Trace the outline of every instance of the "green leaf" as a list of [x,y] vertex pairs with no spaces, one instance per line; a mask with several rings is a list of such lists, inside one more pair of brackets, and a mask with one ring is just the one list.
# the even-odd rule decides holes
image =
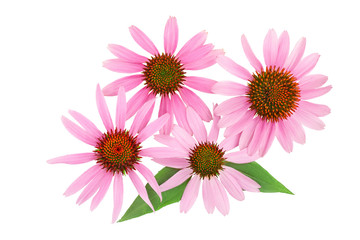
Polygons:
[[[156,211],[170,204],[174,203],[179,202],[182,196],[186,186],[189,181],[189,179],[180,185],[174,188],[164,192],[162,192],[162,200],[160,203],[160,198],[150,186],[146,183],[146,189],[150,200],[155,210]],[[134,218],[153,212],[151,208],[146,204],[140,196],[137,196],[135,200],[122,217],[118,222],[122,222]],[[159,185],[163,183],[171,177],[181,169],[165,167],[159,171],[155,176],[156,179]]]
[[278,192],[290,194],[294,194],[277,180],[267,171],[257,163],[253,162],[245,164],[239,164],[228,162],[224,164],[235,169],[239,171],[249,177],[255,181],[261,186],[260,191],[263,192],[273,193],[274,192]]

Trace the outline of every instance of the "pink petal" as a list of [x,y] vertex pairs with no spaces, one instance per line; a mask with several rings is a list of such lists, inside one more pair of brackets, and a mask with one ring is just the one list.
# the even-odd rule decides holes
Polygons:
[[58,157],[47,160],[47,163],[52,164],[60,163],[71,164],[80,164],[84,163],[89,162],[98,158],[98,157],[95,153],[91,152],[92,153],[84,153],[72,154]]
[[226,153],[224,156],[225,159],[226,157],[226,161],[242,164],[252,162],[258,159],[260,157],[256,154],[251,156],[247,154],[247,149],[245,149],[243,150],[230,153]]
[[218,82],[213,86],[212,91],[217,94],[220,94],[230,96],[237,96],[246,94],[248,90],[248,86],[247,86],[237,83],[229,81],[221,81],[223,82]]
[[207,32],[205,31],[201,31],[203,32],[198,33],[187,42],[185,44],[180,50],[176,56],[177,56],[177,58],[181,59],[182,56],[185,55],[195,49],[199,47],[205,43],[207,36]]
[[149,148],[141,149],[139,155],[142,156],[146,156],[154,158],[169,158],[178,157],[180,158],[185,157],[183,158],[188,157],[187,152],[183,151],[181,151],[178,149],[173,149],[165,147],[151,147]]
[[145,103],[139,110],[136,115],[129,131],[131,135],[134,135],[139,132],[139,129],[147,114],[151,109],[151,112],[155,103],[155,98],[153,98]]
[[290,43],[289,36],[287,31],[285,31],[280,35],[278,45],[278,52],[275,64],[274,65],[278,67],[282,68],[289,53]]
[[290,71],[292,71],[297,65],[300,61],[304,53],[306,44],[306,40],[305,38],[301,38],[297,43],[294,48],[290,55],[287,58],[284,64],[284,68]]
[[185,168],[183,169],[182,169],[176,173],[160,186],[161,193],[162,192],[163,192],[173,188],[181,184],[189,178],[191,177],[192,171],[190,168]]
[[212,177],[210,180],[210,185],[212,188],[214,194],[215,200],[215,204],[217,208],[224,216],[228,214],[229,212],[230,207],[229,202],[227,195],[223,186],[216,177]]
[[98,173],[84,189],[78,198],[76,202],[79,205],[83,204],[86,201],[90,198],[97,192],[101,185],[100,185],[102,181],[105,176],[105,172],[103,169],[103,171]]
[[299,85],[302,90],[308,90],[318,88],[320,87],[327,82],[328,78],[327,76],[319,74],[314,74],[312,75],[308,75],[303,77],[299,79]]
[[184,213],[188,212],[195,202],[197,198],[201,181],[199,176],[197,175],[193,175],[186,187],[182,196],[180,203],[180,212],[184,212]]
[[144,65],[141,63],[135,63],[123,61],[120,59],[110,59],[103,62],[103,67],[107,68],[109,70],[120,73],[135,73],[143,71]]
[[207,132],[204,124],[200,117],[195,111],[193,108],[189,107],[187,109],[187,116],[188,122],[192,123],[190,125],[195,137],[198,142],[205,142],[207,139]]
[[[218,137],[219,133],[219,128],[218,123],[220,119],[220,117],[214,114],[213,117],[213,121],[212,126],[208,135],[207,140],[211,142],[217,142]],[[216,104],[215,103],[213,107],[213,113],[215,108],[216,109],[219,106]]]
[[271,122],[266,124],[265,129],[266,130],[264,134],[264,136],[260,144],[260,149],[259,147],[260,152],[259,153],[262,158],[268,151],[275,137],[276,127],[275,123]]
[[189,135],[187,131],[180,127],[176,125],[174,125],[172,133],[178,142],[179,143],[185,148],[183,149],[189,149],[193,148],[196,144],[196,142],[194,138],[190,135]]
[[[139,127],[138,133],[139,132],[141,132],[148,124],[150,120],[151,119],[155,104],[153,105],[152,105],[147,113],[144,118]],[[148,95],[147,101],[149,101],[153,99],[155,99],[155,95],[153,94],[149,94],[149,97]],[[171,119],[171,116],[170,117]]]
[[239,145],[239,142],[240,134],[236,134],[225,138],[219,145],[219,147],[223,149],[223,151],[229,151],[233,149]]
[[230,167],[226,166],[224,166],[224,170],[223,170],[228,176],[232,176],[242,188],[243,189],[247,191],[255,192],[259,192],[259,188],[261,188],[261,186],[256,182],[250,178],[246,176],[240,172]]
[[244,194],[241,187],[233,177],[229,174],[226,173],[228,172],[222,172],[220,175],[220,180],[223,185],[227,191],[228,191],[231,196],[240,201],[244,200]]
[[320,56],[319,54],[315,53],[313,53],[301,60],[301,61],[292,71],[294,76],[299,79],[303,76],[310,72],[316,65]]
[[111,173],[107,173],[100,184],[100,186],[99,190],[92,200],[90,208],[91,212],[92,211],[98,206],[104,197],[110,186],[112,178],[112,174]]
[[163,115],[149,124],[139,133],[138,137],[138,141],[141,142],[145,141],[148,138],[158,131],[168,122],[170,114],[166,114],[164,115]]
[[320,88],[308,90],[301,90],[301,98],[302,100],[306,100],[318,97],[323,95],[329,92],[332,88],[331,84],[330,86],[328,86]]
[[211,93],[213,93],[211,89],[216,82],[216,81],[211,79],[199,77],[193,77],[190,76],[186,77],[185,85],[187,85],[187,86],[202,92]]
[[106,86],[102,89],[104,95],[107,96],[116,96],[118,93],[119,87],[122,86],[124,87],[125,91],[126,92],[131,90],[139,85],[143,80],[143,75],[130,75],[132,76],[127,76],[114,81]]
[[283,121],[283,122],[285,126],[289,131],[291,135],[291,138],[296,142],[300,144],[304,144],[306,139],[304,128],[302,126],[295,118],[294,115],[286,120]]
[[198,113],[202,120],[209,122],[212,118],[211,112],[204,102],[194,93],[190,90],[184,87],[180,89],[179,92],[182,98],[186,104],[194,109],[196,109],[197,114]]
[[316,104],[306,101],[300,101],[299,104],[299,108],[303,109],[303,110],[312,114],[318,117],[322,117],[328,115],[331,111],[329,107],[325,105],[320,104]]
[[126,98],[125,89],[121,86],[120,85],[117,98],[116,115],[115,120],[115,124],[118,129],[124,130],[126,118]]
[[176,49],[178,42],[178,28],[177,21],[175,17],[170,17],[167,22],[165,27],[164,38],[164,46],[165,52],[170,54],[173,55]]
[[179,58],[181,62],[185,67],[186,70],[187,68],[188,63],[191,67],[191,64],[195,63],[208,55],[213,50],[214,46],[213,44],[207,44],[202,46],[201,46],[181,56],[181,59],[179,56]]
[[160,189],[158,184],[152,172],[144,165],[139,163],[135,165],[136,170],[140,172],[141,173],[152,188],[158,195],[160,197],[160,201],[162,201],[162,197]]
[[162,134],[169,135],[171,132],[172,127],[173,123],[173,115],[171,105],[171,101],[169,97],[170,96],[162,96],[161,99],[159,111],[158,115],[159,117],[163,115],[164,114],[169,113],[169,118],[168,120],[162,129],[160,129],[160,133]]
[[245,103],[237,110],[236,111],[226,115],[221,119],[220,118],[219,124],[218,124],[220,128],[232,126],[238,122],[243,118],[244,114],[248,112],[248,107],[249,109],[250,105],[249,103]]
[[248,146],[248,153],[249,155],[253,155],[259,150],[260,146],[261,143],[264,137],[266,137],[265,132],[265,125],[267,124],[266,120],[262,120],[262,118],[257,125],[254,132],[253,136]]
[[324,129],[325,125],[324,122],[314,115],[310,113],[303,111],[300,109],[298,109],[294,115],[294,117],[305,125],[305,126],[315,130],[320,130]]
[[192,131],[187,121],[186,113],[186,109],[183,102],[177,94],[175,94],[171,96],[172,109],[174,109],[174,114],[177,122],[179,126],[183,128],[191,135],[192,135]]
[[77,120],[80,125],[87,131],[92,134],[94,138],[98,138],[101,137],[103,133],[95,126],[95,124],[91,122],[91,121],[81,114],[75,111],[71,110],[69,110],[69,114],[76,120]]
[[184,158],[153,158],[152,161],[153,161],[164,166],[170,167],[173,168],[178,168],[180,169],[185,168],[189,166],[189,162]]
[[[184,147],[184,146],[180,144],[178,140],[171,136],[167,135],[160,134],[158,135],[154,135],[154,139],[159,142],[165,145],[170,147],[171,148],[177,149],[181,151],[185,151],[188,149]],[[174,127],[175,128],[176,124]]]
[[77,125],[65,117],[63,115],[61,119],[63,123],[63,124],[65,127],[72,135],[85,143],[90,144],[88,145],[96,146],[97,144],[97,139],[91,134],[86,131],[82,128]]
[[191,62],[186,64],[186,70],[199,70],[207,68],[215,64],[216,64],[216,60],[218,56],[223,55],[226,53],[221,49],[215,49],[211,51],[206,55],[196,61]]
[[65,196],[69,196],[79,191],[80,190],[92,180],[102,169],[98,165],[94,165],[96,166],[91,167],[75,180],[67,189],[64,193]]
[[276,32],[272,29],[270,29],[267,34],[264,40],[263,49],[264,57],[266,66],[271,67],[269,66],[274,66],[276,62],[278,49],[278,40]]
[[109,43],[108,48],[112,54],[113,54],[117,57],[122,61],[133,63],[139,63],[141,64],[147,61],[148,59],[145,57],[138,54],[122,46],[114,44],[110,44]]
[[285,127],[283,122],[281,121],[280,121],[277,123],[276,136],[279,142],[283,148],[283,149],[289,153],[292,152],[293,147],[293,143],[289,133],[287,132],[287,128]]
[[114,206],[112,216],[112,223],[114,223],[116,221],[121,210],[122,205],[123,201],[123,183],[122,174],[116,174],[114,175],[113,188],[113,198]]
[[254,119],[253,118],[255,114],[255,112],[253,111],[247,111],[239,121],[235,124],[230,127],[226,128],[224,135],[225,137],[229,137],[229,136],[238,134],[244,130],[246,128],[252,123]]
[[217,115],[226,115],[236,111],[241,108],[246,103],[248,103],[249,99],[247,96],[237,96],[239,97],[234,97],[227,100],[218,105],[214,110],[214,114]]
[[246,80],[251,79],[252,76],[251,76],[250,72],[241,66],[239,65],[229,58],[225,56],[219,56],[217,59],[217,63],[226,70],[230,73],[242,79]]
[[257,127],[258,129],[259,125],[257,124],[261,121],[260,117],[256,117],[258,118],[253,119],[247,126],[243,131],[239,141],[239,146],[241,150],[248,147],[252,139],[254,133]]
[[114,129],[114,128],[110,113],[109,112],[107,104],[106,104],[104,96],[100,88],[99,84],[97,85],[96,94],[96,100],[98,111],[102,120],[103,123],[108,132],[109,132]]
[[261,72],[263,69],[263,67],[261,63],[255,55],[252,50],[249,44],[245,35],[242,35],[241,40],[243,49],[246,56],[251,65],[254,67],[257,72]]
[[131,26],[129,29],[130,33],[135,41],[136,42],[137,42],[139,46],[140,46],[146,51],[153,55],[155,55],[159,54],[159,53],[153,42],[144,34],[141,30],[134,26]]
[[144,201],[146,203],[147,203],[150,208],[154,211],[155,211],[148,197],[148,195],[145,187],[141,181],[140,179],[135,172],[136,171],[129,171],[129,173],[128,174],[139,195]]
[[215,208],[215,199],[214,194],[210,185],[210,181],[208,178],[204,178],[203,180],[202,189],[203,201],[206,209],[208,213],[213,213]]

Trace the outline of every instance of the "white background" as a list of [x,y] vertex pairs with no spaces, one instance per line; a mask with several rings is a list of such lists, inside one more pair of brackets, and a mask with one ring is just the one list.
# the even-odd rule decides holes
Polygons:
[[[177,1],[0,1],[0,102],[1,106],[0,225],[0,239],[128,239],[330,239],[359,239],[359,136],[359,57],[360,53],[359,8],[354,1]],[[217,211],[211,215],[207,214],[200,196],[188,214],[179,214],[179,204],[174,204],[158,212],[122,223],[110,224],[112,208],[112,192],[110,191],[95,212],[89,212],[89,201],[80,207],[75,204],[77,195],[65,198],[62,194],[71,182],[91,165],[48,165],[45,160],[62,155],[93,150],[73,137],[61,125],[60,115],[68,116],[67,109],[75,109],[91,119],[104,131],[96,109],[95,98],[95,88],[97,83],[103,86],[124,75],[111,72],[102,67],[102,61],[113,57],[106,48],[108,43],[117,43],[149,57],[132,39],[128,31],[128,26],[135,25],[144,31],[155,43],[159,50],[163,51],[163,33],[165,24],[169,16],[176,16],[179,24],[179,44],[180,48],[193,35],[204,29],[208,30],[208,42],[224,49],[227,55],[253,71],[242,50],[240,40],[242,33],[246,35],[256,55],[263,63],[262,42],[269,28],[274,28],[278,34],[288,29],[292,47],[301,36],[307,37],[306,55],[317,51],[322,56],[313,72],[328,75],[333,89],[329,94],[313,101],[331,106],[332,113],[324,118],[327,127],[322,131],[306,129],[307,140],[305,145],[295,144],[292,154],[285,153],[276,140],[266,156],[258,161],[263,166],[275,177],[291,190],[296,195],[253,193],[246,193],[246,199],[242,202],[231,199],[230,215],[224,217]],[[217,80],[229,80],[240,81],[226,72],[217,65],[205,71],[191,72],[192,75],[210,77]],[[128,178],[125,183],[123,214],[137,194]],[[200,94],[209,106],[228,98]],[[149,161],[144,160],[153,171],[157,172],[161,167]],[[107,98],[113,114],[115,98]],[[148,141],[149,145],[160,146],[156,142]],[[133,95],[136,90],[127,93],[127,98]]]

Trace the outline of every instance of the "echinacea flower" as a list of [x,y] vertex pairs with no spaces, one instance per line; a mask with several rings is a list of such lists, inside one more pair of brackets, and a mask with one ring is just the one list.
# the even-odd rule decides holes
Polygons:
[[137,171],[145,178],[157,194],[161,197],[161,193],[154,176],[148,168],[141,163],[142,151],[149,151],[145,149],[141,149],[141,143],[160,129],[169,120],[169,115],[165,114],[153,122],[148,124],[152,112],[154,107],[154,99],[147,101],[139,110],[129,130],[125,129],[126,109],[126,98],[124,88],[120,87],[118,93],[115,121],[114,125],[102,92],[98,84],[96,94],[96,100],[99,113],[107,132],[102,133],[91,121],[81,114],[75,111],[69,111],[70,115],[80,124],[80,126],[63,116],[62,121],[65,127],[73,136],[95,148],[92,152],[67,155],[47,160],[52,164],[56,163],[79,164],[94,161],[94,165],[73,182],[63,194],[68,197],[84,188],[77,200],[78,205],[83,203],[93,196],[90,209],[93,210],[99,205],[106,193],[113,178],[113,196],[114,204],[112,222],[115,222],[120,212],[123,200],[123,176],[128,175],[142,199],[152,208],[153,208],[143,184],[136,172]]
[[318,130],[324,129],[325,124],[318,118],[330,114],[330,109],[324,105],[311,103],[307,100],[323,95],[330,91],[331,86],[321,87],[327,81],[328,77],[320,74],[308,74],[315,66],[319,58],[319,54],[313,53],[302,59],[305,48],[305,38],[301,38],[289,56],[289,36],[285,30],[278,39],[275,30],[269,30],[264,41],[263,50],[266,68],[264,68],[251,49],[244,34],[241,40],[244,51],[250,63],[256,69],[252,74],[229,58],[224,56],[218,56],[217,63],[232,74],[247,81],[247,85],[228,81],[219,82],[213,86],[214,93],[232,96],[237,96],[221,103],[215,110],[215,114],[224,116],[219,122],[219,127],[226,127],[225,137],[241,133],[239,144],[240,149],[247,148],[250,155],[258,152],[261,157],[267,152],[276,136],[282,147],[288,152],[292,151],[294,141],[301,144],[305,143],[305,134],[303,126]]
[[117,94],[119,86],[124,86],[126,92],[138,86],[143,82],[144,87],[135,94],[128,102],[128,114],[127,118],[130,118],[144,102],[159,95],[161,99],[158,117],[168,112],[171,118],[160,132],[164,134],[169,134],[173,123],[174,115],[179,125],[189,131],[191,131],[184,116],[185,110],[185,106],[191,106],[196,109],[200,116],[205,121],[211,121],[211,115],[210,111],[204,102],[192,91],[189,88],[208,93],[212,93],[211,88],[217,82],[207,78],[193,76],[189,76],[186,71],[191,70],[200,70],[211,66],[216,63],[216,56],[223,54],[223,50],[213,50],[214,46],[211,44],[204,44],[208,35],[204,30],[193,37],[175,54],[178,43],[178,27],[176,17],[170,17],[166,23],[164,35],[164,52],[160,53],[154,44],[141,30],[134,26],[129,27],[131,35],[137,44],[150,54],[150,57],[142,56],[120,45],[110,44],[108,49],[118,58],[108,60],[104,62],[104,67],[110,70],[121,73],[139,73],[134,75],[123,77],[109,84],[103,89],[103,93],[107,96],[112,96]]
[[186,213],[192,206],[197,198],[201,182],[202,182],[202,194],[205,207],[208,213],[213,213],[215,207],[224,215],[228,214],[230,208],[229,201],[226,191],[233,197],[240,201],[244,199],[244,195],[243,190],[258,192],[260,187],[256,182],[233,168],[225,165],[227,161],[237,163],[247,163],[256,160],[257,156],[248,156],[246,150],[240,151],[228,152],[237,146],[239,139],[238,135],[227,138],[219,144],[217,142],[219,131],[217,124],[220,117],[214,116],[212,127],[208,135],[203,122],[193,108],[189,107],[186,110],[187,119],[194,134],[194,138],[184,129],[177,125],[173,125],[172,136],[166,135],[156,135],[155,139],[169,147],[154,147],[144,155],[152,157],[154,161],[165,166],[181,169],[159,187],[162,192],[174,188],[190,178],[182,196],[180,203],[180,211]]

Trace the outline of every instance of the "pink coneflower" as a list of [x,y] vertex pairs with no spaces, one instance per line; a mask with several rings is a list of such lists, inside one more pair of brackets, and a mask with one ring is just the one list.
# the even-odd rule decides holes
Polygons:
[[158,115],[160,116],[166,113],[170,113],[170,118],[168,122],[160,132],[164,134],[169,134],[171,130],[174,115],[179,125],[189,131],[190,131],[188,124],[184,118],[185,109],[185,105],[195,107],[201,118],[205,121],[211,121],[211,112],[206,105],[189,87],[207,93],[212,93],[211,88],[217,81],[202,77],[188,76],[185,71],[190,70],[200,70],[211,66],[216,63],[216,58],[219,54],[223,54],[223,50],[213,50],[214,46],[211,44],[204,44],[208,34],[204,31],[197,34],[192,38],[175,54],[178,42],[178,25],[175,17],[170,17],[165,26],[164,39],[164,52],[160,53],[153,43],[141,30],[134,26],[130,26],[130,32],[133,38],[143,49],[152,55],[149,57],[141,56],[122,46],[113,44],[109,44],[109,50],[118,58],[108,60],[104,62],[104,66],[110,70],[121,73],[137,73],[139,74],[124,77],[112,82],[103,89],[103,93],[108,96],[116,95],[118,90],[119,86],[124,86],[126,91],[133,89],[143,82],[145,86],[134,95],[128,102],[128,113],[127,118],[130,118],[144,102],[156,95],[161,97],[160,107]]
[[217,144],[219,129],[217,125],[220,117],[214,116],[212,127],[208,135],[203,122],[197,113],[189,106],[186,111],[186,115],[195,138],[194,138],[184,129],[176,125],[173,128],[172,133],[174,137],[167,135],[156,135],[155,139],[169,147],[155,147],[148,150],[145,155],[153,158],[154,162],[170,167],[181,169],[173,176],[160,186],[160,191],[165,191],[173,188],[179,185],[188,179],[191,178],[183,194],[180,204],[180,211],[185,213],[193,206],[198,194],[201,181],[202,183],[202,189],[203,199],[206,210],[210,213],[214,212],[215,207],[224,215],[228,214],[230,207],[228,197],[225,190],[236,199],[242,201],[244,198],[243,190],[259,192],[260,185],[248,177],[236,170],[226,165],[226,161],[237,163],[247,163],[256,160],[257,156],[248,156],[246,150],[227,153],[237,146],[239,139],[238,135],[227,138],[219,144]]
[[152,208],[153,208],[143,184],[136,172],[137,170],[148,181],[151,186],[161,198],[161,193],[158,185],[151,171],[141,163],[142,151],[149,152],[149,150],[141,149],[141,143],[160,129],[168,121],[169,115],[166,114],[149,124],[148,123],[154,107],[154,99],[150,100],[143,105],[138,112],[129,130],[125,130],[126,103],[125,91],[123,87],[119,87],[115,121],[115,127],[103,95],[98,84],[97,88],[96,97],[98,111],[106,129],[104,134],[88,119],[76,111],[69,111],[70,115],[80,124],[80,126],[63,116],[62,121],[65,127],[74,137],[96,148],[92,152],[67,155],[48,160],[52,164],[56,163],[79,164],[94,161],[95,165],[85,172],[69,186],[64,195],[69,196],[84,188],[77,201],[79,205],[85,202],[96,193],[92,200],[90,209],[93,210],[99,205],[106,193],[113,179],[113,187],[114,205],[112,221],[115,222],[120,212],[123,200],[123,176],[128,175],[136,188],[141,198]]
[[219,123],[219,127],[226,127],[225,137],[241,133],[239,144],[240,149],[247,148],[250,156],[258,151],[261,157],[267,152],[276,136],[282,147],[288,152],[292,151],[294,141],[302,144],[305,143],[305,133],[302,125],[317,130],[323,129],[325,125],[319,118],[330,113],[330,109],[324,105],[311,103],[306,100],[321,96],[330,90],[332,86],[321,87],[327,80],[327,76],[318,74],[307,75],[315,66],[319,58],[319,54],[314,53],[302,59],[305,48],[305,38],[300,39],[289,56],[289,36],[285,30],[278,39],[274,30],[269,30],[264,42],[263,50],[266,68],[261,64],[252,51],[245,36],[242,36],[242,45],[246,56],[255,70],[252,74],[229,58],[224,56],[219,56],[217,61],[225,70],[238,77],[248,81],[247,85],[226,81],[215,84],[213,88],[214,93],[232,96],[236,96],[220,104],[215,110],[215,114],[224,116]]

